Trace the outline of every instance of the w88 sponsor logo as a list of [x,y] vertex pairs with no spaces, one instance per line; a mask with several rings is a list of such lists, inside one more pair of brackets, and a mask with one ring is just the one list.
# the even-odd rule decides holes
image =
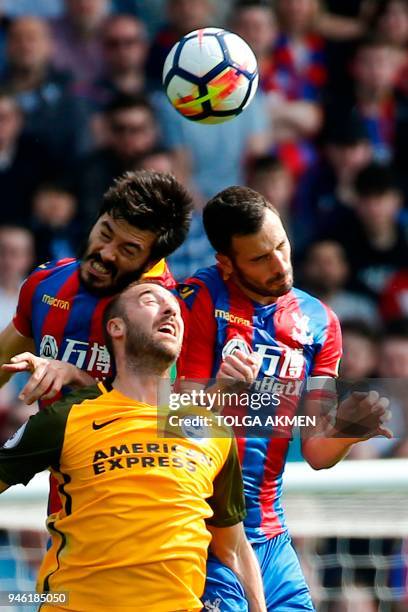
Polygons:
[[[274,377],[288,379],[300,379],[305,369],[305,360],[303,354],[303,349],[293,349],[286,347],[275,346],[260,344],[255,344],[255,351],[262,359],[261,374],[265,377]],[[252,351],[248,344],[242,338],[233,338],[224,346],[222,354],[223,360],[228,355],[234,354],[237,349],[249,355]]]

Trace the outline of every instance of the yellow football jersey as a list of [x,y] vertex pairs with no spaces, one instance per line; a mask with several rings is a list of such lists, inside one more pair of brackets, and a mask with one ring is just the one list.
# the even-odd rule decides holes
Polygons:
[[[230,437],[201,439],[181,437],[167,438],[158,436],[158,411],[156,407],[139,403],[114,390],[100,385],[73,395],[32,417],[0,451],[0,479],[8,484],[27,483],[34,473],[49,467],[58,481],[63,510],[48,517],[47,526],[51,535],[51,546],[45,555],[38,577],[38,591],[68,592],[69,604],[59,610],[90,612],[130,610],[141,612],[170,612],[201,609],[200,597],[204,588],[207,548],[211,538],[205,521],[217,526],[230,526],[244,519],[245,509],[239,465],[235,444]],[[57,611],[56,607],[43,606],[43,610]]]

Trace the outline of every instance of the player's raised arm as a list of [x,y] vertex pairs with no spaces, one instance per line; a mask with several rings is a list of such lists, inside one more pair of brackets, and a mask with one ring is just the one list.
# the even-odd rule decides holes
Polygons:
[[376,391],[351,393],[347,398],[337,405],[337,397],[333,390],[334,380],[327,379],[325,383],[326,387],[315,388],[310,391],[305,401],[305,411],[308,416],[317,417],[317,428],[305,430],[302,442],[302,453],[306,461],[315,469],[324,469],[332,467],[344,458],[354,444],[378,436],[392,438],[392,432],[385,426],[392,416],[389,407],[389,400],[385,397],[381,397]]
[[39,357],[30,352],[24,352],[12,357],[9,362],[2,365],[2,370],[7,373],[11,374],[23,371],[31,372],[31,377],[20,393],[19,398],[27,404],[31,404],[38,400],[51,400],[61,391],[62,387],[67,386],[78,388],[90,386],[96,381],[86,372],[69,363],[58,360]]
[[58,463],[64,439],[65,427],[71,404],[67,402],[61,402],[30,417],[0,449],[0,482],[4,486],[0,488],[0,492],[15,484],[27,484],[35,474],[44,470],[50,466]]
[[[10,362],[11,358],[20,353],[35,351],[33,336],[31,316],[33,296],[38,284],[47,273],[46,267],[40,267],[27,278],[21,287],[16,312],[13,319],[5,329],[0,334],[0,366]],[[4,368],[0,368],[0,386],[3,386],[15,371]]]
[[[9,362],[12,357],[19,353],[26,351],[30,351],[34,349],[34,344],[32,338],[24,336],[16,329],[13,322],[10,323],[0,334],[0,365],[2,365]],[[0,387],[4,385],[9,379],[13,372],[7,371],[7,369],[0,369]]]
[[378,392],[362,393],[353,393],[346,399],[338,403],[335,381],[342,353],[340,325],[337,318],[331,310],[327,309],[327,326],[322,330],[319,350],[316,356],[311,378],[309,378],[304,407],[306,414],[316,418],[317,427],[303,430],[302,453],[306,461],[315,469],[330,468],[343,459],[355,443],[380,435],[391,438],[393,433],[384,425],[390,419],[389,404],[387,399],[379,396]]
[[246,537],[242,521],[246,515],[242,476],[235,439],[232,439],[230,451],[226,462],[214,481],[214,490],[213,495],[208,501],[214,512],[213,517],[207,521],[207,526],[212,535],[211,550],[218,559],[235,573],[243,588],[249,604],[250,612],[266,612],[266,606],[261,573],[256,555]]
[[33,297],[38,289],[39,283],[45,279],[49,273],[49,265],[43,265],[33,272],[22,285],[15,315],[12,321],[0,335],[0,386],[4,385],[13,374],[24,371],[33,374],[20,394],[20,399],[26,403],[31,404],[40,399],[52,399],[57,395],[63,386],[82,387],[91,385],[94,381],[89,375],[72,365],[61,361],[42,358],[35,355],[35,344],[33,338],[32,309],[33,303]]
[[256,556],[251,546],[246,537],[242,521],[241,523],[227,528],[208,527],[212,535],[211,549],[215,556],[235,573],[241,583],[248,601],[250,612],[263,612],[267,610],[264,595],[262,579],[258,561]]

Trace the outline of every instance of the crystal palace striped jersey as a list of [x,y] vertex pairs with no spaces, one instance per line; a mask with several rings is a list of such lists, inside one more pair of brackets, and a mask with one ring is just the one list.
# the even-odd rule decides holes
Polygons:
[[[276,414],[283,412],[295,414],[300,396],[300,388],[307,377],[336,377],[341,355],[341,335],[339,323],[333,312],[317,299],[302,291],[294,289],[269,306],[257,304],[245,296],[232,280],[224,281],[217,265],[197,271],[195,276],[179,287],[179,292],[189,310],[188,334],[182,360],[179,366],[179,374],[189,379],[207,380],[215,376],[225,355],[233,353],[237,348],[247,352],[255,351],[263,358],[257,386],[257,390],[270,390],[278,383],[280,395],[286,399],[276,410]],[[248,537],[253,541],[264,541],[286,530],[283,511],[280,501],[282,484],[282,477],[291,434],[284,437],[240,438],[238,444],[242,464],[247,508],[246,528]]]
[[[110,372],[110,358],[104,342],[104,332],[102,324],[104,310],[111,297],[102,298],[92,294],[80,283],[79,272],[80,261],[69,259],[42,265],[30,275],[23,285],[20,294],[16,314],[13,320],[15,328],[23,335],[34,339],[37,354],[44,357],[62,360],[70,363],[87,372],[96,379],[104,379]],[[162,281],[164,286],[171,288],[176,284],[163,259],[144,276]]]

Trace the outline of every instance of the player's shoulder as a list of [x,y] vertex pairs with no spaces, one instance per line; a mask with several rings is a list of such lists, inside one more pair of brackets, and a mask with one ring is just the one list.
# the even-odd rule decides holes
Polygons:
[[77,269],[79,265],[79,261],[77,259],[69,258],[65,258],[65,259],[49,261],[37,266],[28,278],[28,280],[40,282],[40,281],[51,277],[63,271],[73,271]]
[[73,406],[79,406],[86,402],[94,400],[102,396],[106,391],[102,385],[95,383],[95,384],[72,391],[66,395],[60,400],[52,404],[41,411],[43,413],[48,416],[57,416],[64,415],[67,417]]
[[329,306],[316,297],[305,291],[294,287],[291,291],[287,306],[289,306],[293,309],[298,311],[300,316],[306,316],[315,324],[322,326],[329,326],[330,324],[338,322],[337,316]]
[[223,278],[218,266],[214,265],[206,268],[202,268],[195,272],[193,276],[178,284],[178,294],[186,303],[188,307],[192,306],[197,296],[203,292],[207,292],[211,297],[214,300],[217,294],[221,289],[224,284]]

